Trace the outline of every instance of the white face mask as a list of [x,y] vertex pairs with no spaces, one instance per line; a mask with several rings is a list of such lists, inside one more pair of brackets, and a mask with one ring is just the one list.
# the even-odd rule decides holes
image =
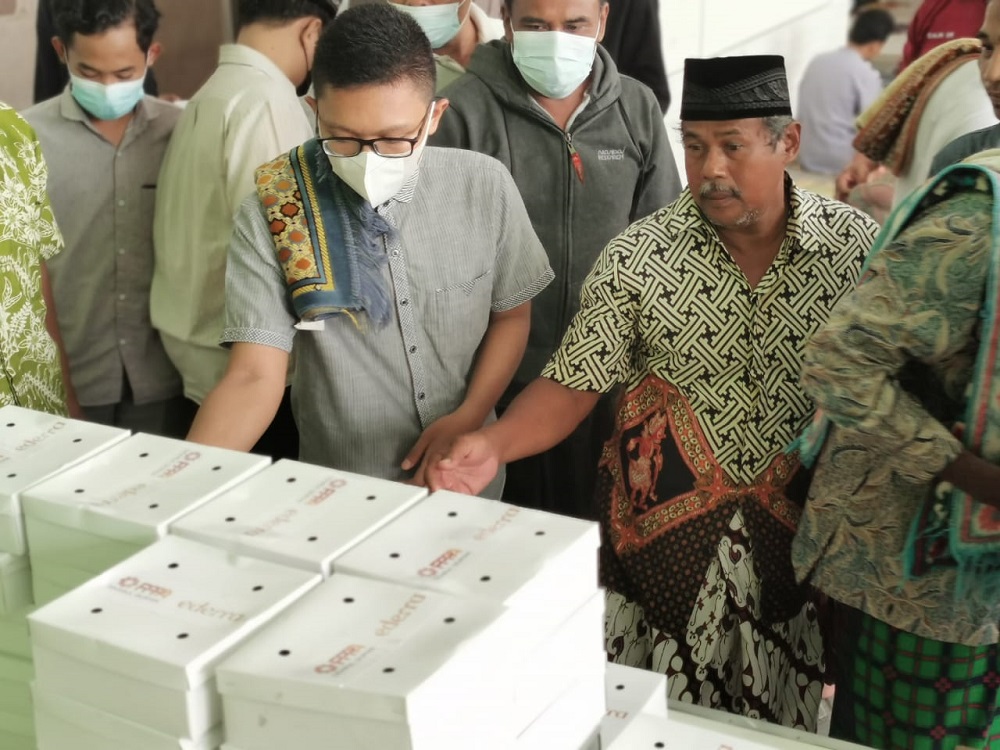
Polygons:
[[414,146],[413,153],[406,157],[392,158],[380,156],[372,151],[363,151],[352,157],[328,157],[333,172],[350,187],[374,207],[379,206],[397,195],[410,178],[416,173],[428,135],[428,124],[434,111],[433,104],[423,125],[421,141]]
[[590,75],[596,53],[597,38],[600,34],[600,26],[597,35],[593,38],[557,31],[513,31],[512,54],[514,63],[529,86],[544,96],[555,99],[562,99],[570,95]]
[[420,6],[412,6],[394,3],[388,3],[395,8],[411,17],[416,21],[430,41],[432,49],[440,49],[453,40],[458,34],[464,21],[460,16],[461,2],[445,4]]

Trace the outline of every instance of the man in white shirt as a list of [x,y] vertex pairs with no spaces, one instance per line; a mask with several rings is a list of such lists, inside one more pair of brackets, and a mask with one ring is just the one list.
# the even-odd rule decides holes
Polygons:
[[[169,356],[183,378],[185,396],[199,404],[223,376],[229,353],[218,345],[223,327],[226,256],[234,218],[242,200],[255,190],[254,169],[311,137],[315,129],[298,100],[297,89],[308,87],[316,42],[324,25],[334,18],[335,6],[326,0],[238,0],[237,43],[221,47],[219,68],[192,98],[176,128],[160,174],[154,229],[155,267],[151,296],[151,315]],[[273,456],[297,455],[297,440],[287,392],[284,406],[257,448]]]

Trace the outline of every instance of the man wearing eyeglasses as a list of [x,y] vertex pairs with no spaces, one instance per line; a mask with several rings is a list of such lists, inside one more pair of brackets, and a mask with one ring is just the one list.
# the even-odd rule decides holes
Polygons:
[[[318,114],[315,138],[257,170],[257,194],[241,204],[227,265],[225,341],[233,346],[229,366],[219,386],[205,400],[189,436],[190,440],[247,450],[265,429],[278,406],[294,341],[293,407],[300,434],[301,460],[368,475],[423,484],[423,461],[465,430],[493,420],[493,407],[512,377],[527,344],[531,299],[554,278],[509,172],[497,160],[470,152],[425,147],[448,104],[435,98],[435,61],[428,39],[414,20],[385,4],[354,7],[337,18],[318,43],[315,70]],[[482,494],[498,498],[503,480],[501,475]]]
[[[151,315],[168,355],[182,377],[185,397],[199,404],[224,374],[229,353],[218,345],[223,326],[226,253],[239,203],[254,190],[254,168],[310,137],[313,126],[299,101],[297,90],[308,88],[316,41],[324,25],[334,18],[335,6],[327,0],[237,0],[237,43],[222,46],[217,70],[189,102],[172,136],[159,178],[154,223],[155,266],[150,299]],[[255,450],[268,455],[283,457],[297,455],[296,433],[288,394],[274,424]],[[127,254],[131,248],[121,247],[118,252]]]

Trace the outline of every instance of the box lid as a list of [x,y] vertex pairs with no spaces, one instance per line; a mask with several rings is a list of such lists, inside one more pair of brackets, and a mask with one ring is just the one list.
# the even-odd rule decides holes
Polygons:
[[68,655],[97,669],[115,672],[179,690],[189,690],[212,678],[215,663],[240,641],[319,582],[320,576],[264,561],[238,556],[188,540],[169,536],[35,612],[29,617],[32,645]]
[[148,543],[165,534],[170,523],[201,504],[266,467],[271,462],[265,457],[138,433],[74,467],[32,487],[23,494],[24,514],[86,533],[114,539]]
[[171,524],[172,533],[245,554],[259,557],[329,575],[332,560],[427,495],[425,489],[283,459]]
[[[129,431],[121,429],[60,417],[15,406],[5,406],[0,409],[0,515],[19,518],[21,514],[20,493],[34,484],[128,437]],[[3,541],[5,551],[18,554],[26,553],[22,531],[11,539]]]
[[247,642],[219,666],[216,679],[222,695],[322,712],[396,722],[439,721],[461,707],[478,705],[480,696],[496,706],[497,696],[509,686],[491,678],[488,652],[472,645],[476,638],[489,639],[489,630],[503,612],[502,607],[487,600],[455,597],[412,587],[335,574]]
[[549,606],[556,602],[579,603],[597,588],[597,552],[599,537],[597,524],[450,492],[435,492],[334,561],[334,571],[417,586],[460,596],[481,596],[512,606]]

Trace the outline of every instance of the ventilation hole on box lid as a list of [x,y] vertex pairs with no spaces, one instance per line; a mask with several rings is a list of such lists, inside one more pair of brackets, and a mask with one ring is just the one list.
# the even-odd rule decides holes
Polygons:
[[444,619],[444,623],[449,624],[451,624],[455,622],[455,618],[453,617],[447,617]]
[[85,490],[83,489],[76,489],[75,492],[77,494],[81,494],[85,492]]
[[480,581],[485,582],[489,582],[492,578],[488,575],[485,575],[480,578]]
[[291,651],[286,649],[282,649],[284,650],[279,651],[279,656],[286,657],[290,655]]
[[236,519],[235,517],[229,516],[231,517],[226,517],[225,521],[228,523],[234,522]]
[[149,456],[149,454],[148,452],[144,452],[138,455],[141,458],[145,458]]
[[220,471],[222,468],[222,466],[214,466],[212,469],[212,471]]
[[307,541],[312,542],[314,542],[318,540],[318,537],[316,536],[312,536],[308,538]]
[[453,511],[448,513],[448,517],[457,517],[457,512]]
[[348,603],[349,604],[354,602],[356,600],[352,597],[345,597],[343,600],[344,603]]
[[261,585],[256,585],[251,589],[255,592],[261,591],[264,587]]
[[188,633],[181,633],[177,635],[177,639],[186,639],[190,636],[189,635]]
[[7,478],[14,478],[18,475],[15,473],[11,473],[7,475]]
[[93,608],[91,611],[91,613],[96,614],[100,613],[103,611],[102,608]]
[[290,477],[286,479],[287,484],[288,483],[294,483],[298,480],[297,479],[296,477]]
[[623,684],[619,684],[618,686],[617,684],[615,689],[620,691],[625,689],[625,685]]
[[157,509],[159,506],[159,504],[155,503],[154,503],[147,506],[151,509]]
[[7,427],[14,427],[15,425],[15,423],[11,422],[6,424]]
[[661,742],[655,742],[654,747],[658,749],[666,747],[665,743]]
[[82,442],[82,438],[75,438],[72,442],[74,443],[78,443]]
[[387,667],[383,669],[383,673],[392,673],[396,670],[392,667]]
[[179,565],[179,564],[175,562],[173,563],[168,564],[168,568],[173,569],[175,569],[180,566]]
[[376,495],[368,495],[366,498],[367,501],[373,501],[377,499]]
[[395,552],[394,553],[390,553],[389,557],[395,559],[400,557],[400,554]]
[[543,536],[547,533],[543,530],[540,530],[535,533],[536,536]]

